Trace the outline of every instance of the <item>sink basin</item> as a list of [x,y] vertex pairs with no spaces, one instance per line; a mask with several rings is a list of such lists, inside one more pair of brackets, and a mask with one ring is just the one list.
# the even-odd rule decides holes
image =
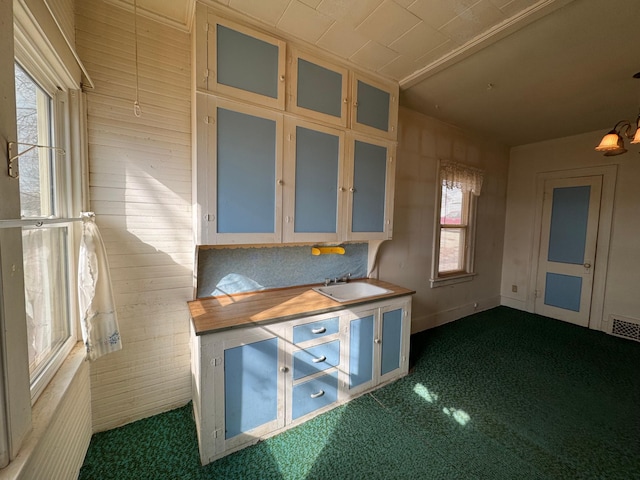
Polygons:
[[368,297],[392,293],[392,291],[384,288],[367,283],[355,282],[349,283],[317,287],[313,288],[313,290],[336,301],[341,302],[351,301]]

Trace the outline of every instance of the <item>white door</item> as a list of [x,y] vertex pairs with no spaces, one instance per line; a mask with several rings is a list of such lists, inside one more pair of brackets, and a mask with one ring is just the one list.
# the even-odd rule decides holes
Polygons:
[[538,272],[536,284],[535,312],[539,314],[587,327],[589,323],[597,238],[602,186],[602,175],[545,180]]

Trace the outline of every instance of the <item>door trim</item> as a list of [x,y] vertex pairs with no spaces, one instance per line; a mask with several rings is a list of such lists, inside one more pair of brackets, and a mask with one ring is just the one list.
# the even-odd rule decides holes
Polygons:
[[594,264],[592,294],[588,328],[598,330],[602,330],[603,323],[604,301],[613,212],[617,171],[617,165],[606,165],[593,167],[544,172],[538,173],[536,177],[535,212],[534,217],[532,249],[530,255],[530,266],[529,289],[527,293],[526,305],[527,311],[535,312],[535,292],[537,280],[541,238],[544,191],[546,181],[552,179],[564,179],[576,177],[597,176],[602,176],[602,187],[600,209],[600,218],[598,228],[598,236],[596,246],[596,256]]

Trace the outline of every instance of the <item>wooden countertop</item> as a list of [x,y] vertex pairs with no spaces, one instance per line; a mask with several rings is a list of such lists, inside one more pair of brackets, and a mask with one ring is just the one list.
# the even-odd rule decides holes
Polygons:
[[341,310],[351,306],[358,305],[384,299],[414,294],[416,292],[387,282],[371,279],[353,281],[373,284],[392,291],[393,292],[346,302],[337,302],[311,289],[319,285],[309,285],[202,298],[188,302],[188,304],[196,335],[201,335],[227,329],[286,320],[306,315],[318,314]]

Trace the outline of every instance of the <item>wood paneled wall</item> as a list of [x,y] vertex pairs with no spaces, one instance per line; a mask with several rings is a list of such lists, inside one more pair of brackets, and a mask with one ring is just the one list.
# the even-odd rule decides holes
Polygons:
[[133,108],[136,95],[136,62],[133,12],[100,1],[78,0],[76,4],[76,36],[77,50],[95,85],[95,89],[87,91],[88,111],[90,206],[94,211],[107,248],[123,345],[123,350],[106,356],[91,365],[93,431],[105,430],[182,405],[190,400],[189,318],[186,301],[193,297],[193,252],[191,215],[190,34],[141,17],[137,18],[138,80],[142,117],[135,117]]

